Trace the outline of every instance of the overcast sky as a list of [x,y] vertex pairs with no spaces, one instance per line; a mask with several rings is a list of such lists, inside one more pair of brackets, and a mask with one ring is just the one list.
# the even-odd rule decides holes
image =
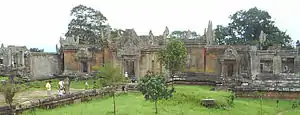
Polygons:
[[185,30],[189,29],[197,32],[202,35],[204,30],[207,26],[208,21],[212,20],[214,27],[219,24],[226,25],[229,21],[228,16],[241,9],[248,9],[255,6],[261,9],[266,10],[271,14],[277,25],[283,30],[287,30],[287,33],[295,40],[300,39],[300,12],[299,2],[296,0],[0,0],[0,43],[4,43],[6,45],[26,45],[28,48],[33,47],[43,48],[47,51],[55,52],[55,44],[59,43],[59,37],[66,33],[68,24],[70,20],[70,10],[75,6],[81,4],[89,6],[101,11],[108,19],[110,25],[114,28],[119,28],[123,29],[128,28],[134,28],[139,35],[148,35],[150,28],[156,36],[162,33],[167,25],[171,31],[176,30]]

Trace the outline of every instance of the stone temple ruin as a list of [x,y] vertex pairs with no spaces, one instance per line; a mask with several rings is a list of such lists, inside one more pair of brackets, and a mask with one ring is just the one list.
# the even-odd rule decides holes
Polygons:
[[[100,44],[92,45],[84,45],[79,43],[79,39],[75,37],[60,38],[60,45],[57,45],[57,53],[52,53],[30,52],[24,47],[13,46],[1,47],[0,52],[1,64],[4,65],[1,70],[2,74],[4,71],[4,67],[23,67],[18,69],[23,76],[27,76],[31,79],[41,79],[53,77],[53,75],[77,75],[93,73],[93,68],[102,65],[107,62],[111,62],[124,73],[127,72],[131,76],[141,77],[145,75],[147,71],[160,72],[166,71],[162,65],[157,60],[157,51],[165,46],[168,41],[169,29],[166,27],[164,32],[160,35],[156,36],[150,30],[149,35],[137,35],[134,29],[126,29],[123,34],[119,33],[117,37],[112,38],[110,32],[104,33],[108,42],[108,48]],[[300,73],[300,58],[299,53],[295,50],[281,50],[280,46],[275,45],[267,50],[262,50],[260,46],[238,45],[217,45],[215,42],[215,37],[211,21],[209,21],[208,28],[204,30],[204,34],[198,39],[191,39],[190,31],[182,40],[188,50],[188,57],[185,69],[181,71],[183,72],[206,73],[216,78],[215,81],[218,86],[230,88],[234,88],[238,90],[247,90],[251,89],[273,91],[300,91],[300,78],[295,73]],[[262,31],[259,39],[262,44],[266,38],[266,34]]]

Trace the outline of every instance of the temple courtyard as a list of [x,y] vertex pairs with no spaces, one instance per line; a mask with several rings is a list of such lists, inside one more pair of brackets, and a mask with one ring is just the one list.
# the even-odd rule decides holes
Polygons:
[[[300,109],[291,109],[292,104],[294,100],[279,100],[278,105],[276,100],[270,99],[256,99],[238,98],[234,100],[232,107],[220,107],[227,105],[226,99],[230,94],[230,92],[220,91],[211,91],[212,87],[208,86],[193,86],[181,85],[176,87],[176,92],[173,97],[168,100],[158,101],[158,115],[300,115]],[[51,110],[47,110],[37,109],[35,112],[36,115],[84,115],[82,114],[91,115],[99,115],[100,113],[103,115],[113,115],[113,102],[111,97],[100,98],[91,101],[83,103],[69,105]],[[151,115],[155,114],[154,103],[145,100],[143,96],[139,93],[124,93],[126,94],[121,94],[116,97],[116,101],[117,115]],[[212,109],[206,108],[200,105],[200,100],[205,98],[214,98],[220,108],[214,108]],[[23,114],[28,115],[33,114],[32,111],[28,111]]]

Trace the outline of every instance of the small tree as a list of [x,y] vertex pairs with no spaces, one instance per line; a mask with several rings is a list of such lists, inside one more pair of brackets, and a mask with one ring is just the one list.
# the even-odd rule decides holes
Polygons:
[[156,115],[158,113],[157,106],[157,102],[158,100],[167,99],[172,96],[173,91],[174,93],[174,89],[173,87],[170,91],[167,87],[164,82],[165,82],[165,77],[161,74],[157,75],[153,74],[147,74],[146,76],[142,78],[140,82],[138,84],[138,89],[144,96],[146,100],[150,100],[150,101],[155,103],[155,111]]
[[17,84],[10,83],[9,82],[1,84],[0,91],[4,96],[5,100],[6,103],[9,104],[12,114],[13,112],[12,104],[13,102],[13,98],[15,95],[19,90],[19,88],[15,85]]
[[[173,82],[173,78],[175,74],[176,71],[179,71],[186,62],[187,54],[187,49],[185,47],[183,42],[178,39],[172,38],[170,38],[170,40],[167,44],[165,48],[161,49],[158,54],[158,60],[170,71],[171,75],[171,77],[172,81]],[[173,87],[173,83],[172,84],[172,88]]]
[[106,63],[102,68],[101,66],[97,75],[98,78],[100,78],[102,85],[103,86],[108,86],[112,87],[111,94],[113,98],[114,111],[114,115],[116,115],[116,111],[115,94],[116,90],[119,84],[124,82],[124,78],[120,73],[120,72],[119,68],[117,68],[113,67],[112,63]]

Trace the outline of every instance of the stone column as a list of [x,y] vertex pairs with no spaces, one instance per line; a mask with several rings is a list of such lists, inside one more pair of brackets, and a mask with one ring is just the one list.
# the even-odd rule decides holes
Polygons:
[[7,56],[8,62],[7,66],[11,66],[12,64],[12,54],[11,50],[9,50]]
[[300,73],[300,56],[296,56],[294,59],[294,73]]
[[250,49],[250,60],[251,64],[250,62],[251,68],[251,76],[253,80],[254,80],[257,74],[259,74],[258,67],[259,69],[260,60],[258,56],[257,55],[257,47],[255,46],[251,46]]
[[21,65],[24,66],[25,64],[24,56],[24,52],[22,50],[20,53]]
[[[122,69],[122,74],[125,74],[126,70],[125,70],[126,69],[126,60],[125,59],[122,59],[122,65],[120,66],[120,69]],[[122,67],[121,67],[122,66]]]
[[151,54],[149,53],[150,54],[146,54],[146,61],[147,59],[146,64],[146,72],[149,71],[152,66],[150,62],[152,61],[150,61],[151,59],[150,58]]
[[238,72],[239,66],[238,68],[237,62],[234,66],[234,77],[237,77],[238,76]]
[[278,74],[282,72],[282,61],[280,56],[274,56],[273,59],[273,74]]
[[224,60],[221,60],[221,69],[222,67],[221,72],[221,77],[225,77],[225,72],[226,66],[225,68]]
[[137,79],[138,80],[139,80],[141,76],[139,76],[139,60],[140,60],[138,56],[135,60],[135,75]]

